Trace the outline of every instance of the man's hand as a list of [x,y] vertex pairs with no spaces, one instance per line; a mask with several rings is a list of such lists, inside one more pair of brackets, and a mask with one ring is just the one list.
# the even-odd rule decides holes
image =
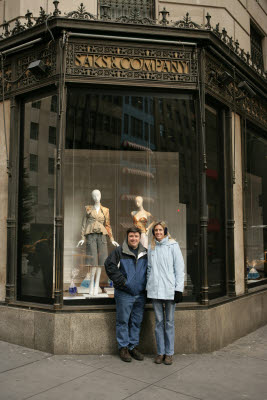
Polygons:
[[183,298],[183,293],[179,291],[175,291],[174,295],[174,299],[175,303],[179,303],[182,302]]

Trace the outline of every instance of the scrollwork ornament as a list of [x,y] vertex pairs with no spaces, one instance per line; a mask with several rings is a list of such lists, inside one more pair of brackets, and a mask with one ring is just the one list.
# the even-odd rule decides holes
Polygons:
[[12,29],[11,34],[12,36],[21,33],[19,32],[23,32],[26,29],[25,26],[23,26],[18,18],[15,21],[15,27]]
[[36,21],[36,25],[43,23],[46,20],[47,16],[44,9],[42,8],[44,7],[40,7],[39,17],[38,17]]
[[89,19],[95,20],[96,18],[91,13],[87,12],[83,3],[82,2],[76,11],[74,11],[70,12],[66,14],[65,14],[67,18],[70,18],[84,20],[91,20]]
[[183,20],[178,20],[180,21],[175,22],[173,26],[177,28],[190,29],[201,29],[201,26],[198,24],[192,21],[190,15],[189,17],[189,13],[187,11],[185,18],[184,16]]

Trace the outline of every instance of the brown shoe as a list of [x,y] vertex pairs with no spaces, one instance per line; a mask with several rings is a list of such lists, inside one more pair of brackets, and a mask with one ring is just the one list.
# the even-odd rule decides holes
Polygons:
[[161,364],[164,360],[164,355],[157,355],[154,361],[156,364]]
[[167,365],[171,365],[173,361],[172,356],[170,355],[166,355],[165,357],[164,364]]
[[120,348],[119,353],[119,355],[122,361],[127,362],[131,362],[132,360],[131,356],[130,355],[127,347],[122,347],[124,348]]
[[131,350],[129,350],[129,354],[135,359],[139,361],[143,361],[144,360],[144,356],[137,348],[136,346],[135,348],[134,348]]

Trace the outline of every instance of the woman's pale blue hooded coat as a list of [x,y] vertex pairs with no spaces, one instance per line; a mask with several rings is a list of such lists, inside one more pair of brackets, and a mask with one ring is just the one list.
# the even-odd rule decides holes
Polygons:
[[154,250],[149,245],[148,252],[147,284],[146,287],[147,297],[152,299],[173,300],[174,298],[174,292],[177,291],[183,292],[184,288],[184,260],[179,245],[175,240],[166,237],[159,242],[155,241],[156,244]]

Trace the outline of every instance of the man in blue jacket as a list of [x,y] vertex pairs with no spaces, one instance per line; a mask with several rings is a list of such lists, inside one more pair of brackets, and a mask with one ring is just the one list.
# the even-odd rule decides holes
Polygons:
[[134,227],[127,230],[127,240],[124,241],[123,245],[116,248],[105,261],[105,267],[107,275],[113,282],[115,290],[116,312],[116,337],[118,344],[120,357],[123,361],[128,362],[132,361],[132,357],[141,362],[144,358],[138,349],[140,331],[142,322],[146,298],[145,292],[146,282],[147,258],[147,251],[140,242],[141,234],[140,228]]

